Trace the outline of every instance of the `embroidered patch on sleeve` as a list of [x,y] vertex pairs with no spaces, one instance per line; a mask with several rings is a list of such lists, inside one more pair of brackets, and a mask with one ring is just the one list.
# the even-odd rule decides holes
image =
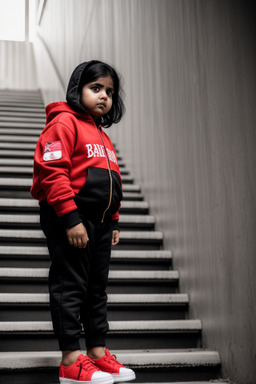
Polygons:
[[44,151],[43,160],[45,161],[58,160],[62,158],[62,149],[61,142],[59,141],[55,141],[57,142],[47,143],[45,144]]

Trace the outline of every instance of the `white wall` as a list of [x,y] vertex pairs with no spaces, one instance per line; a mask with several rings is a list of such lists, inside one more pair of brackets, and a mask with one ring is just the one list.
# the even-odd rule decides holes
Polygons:
[[33,53],[32,44],[28,42],[24,42],[6,41],[0,40],[0,89],[25,89],[23,90],[37,89],[38,88],[35,70],[35,66]]
[[151,205],[151,211],[157,215],[158,228],[164,231],[166,248],[172,248],[174,253],[174,266],[181,271],[181,290],[190,293],[191,316],[201,318],[204,326],[203,340],[205,347],[220,350],[223,363],[223,375],[240,384],[254,384],[256,375],[255,302],[256,242],[255,238],[256,218],[255,191],[256,183],[255,172],[256,166],[255,107],[256,85],[255,29],[251,1],[216,0],[47,0],[39,32],[59,71],[59,76],[53,81],[54,71],[49,60],[45,58],[45,46],[40,42],[36,44],[39,80],[44,89],[45,102],[55,101],[56,93],[60,99],[64,99],[63,82],[65,86],[74,67],[82,61],[100,59],[114,65],[122,73],[125,83],[127,113],[124,120],[110,131]]

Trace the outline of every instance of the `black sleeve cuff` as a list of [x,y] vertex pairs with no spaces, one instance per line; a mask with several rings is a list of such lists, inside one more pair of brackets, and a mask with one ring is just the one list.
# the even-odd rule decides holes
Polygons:
[[77,210],[73,210],[73,211],[67,213],[62,216],[61,215],[61,219],[65,227],[66,228],[70,228],[82,222],[82,219],[81,219]]
[[120,229],[118,220],[112,220],[112,229],[114,230],[118,230],[120,233]]

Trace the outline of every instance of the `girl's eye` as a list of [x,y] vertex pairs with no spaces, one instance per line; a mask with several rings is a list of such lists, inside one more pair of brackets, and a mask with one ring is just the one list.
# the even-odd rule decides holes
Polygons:
[[94,92],[98,92],[99,91],[99,87],[95,86],[91,88]]
[[113,94],[111,90],[108,90],[107,93],[108,96],[112,96],[112,94]]

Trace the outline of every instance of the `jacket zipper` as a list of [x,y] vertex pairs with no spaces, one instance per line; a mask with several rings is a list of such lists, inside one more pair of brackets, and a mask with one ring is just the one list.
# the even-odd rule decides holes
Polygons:
[[110,189],[109,202],[107,207],[103,213],[103,215],[101,221],[102,222],[104,222],[105,215],[108,210],[110,207],[112,200],[112,189],[113,183],[111,171],[109,159],[105,144],[103,138],[101,134],[100,129],[98,126],[97,129],[104,147],[104,149],[106,156],[108,167],[109,176],[110,180]]

